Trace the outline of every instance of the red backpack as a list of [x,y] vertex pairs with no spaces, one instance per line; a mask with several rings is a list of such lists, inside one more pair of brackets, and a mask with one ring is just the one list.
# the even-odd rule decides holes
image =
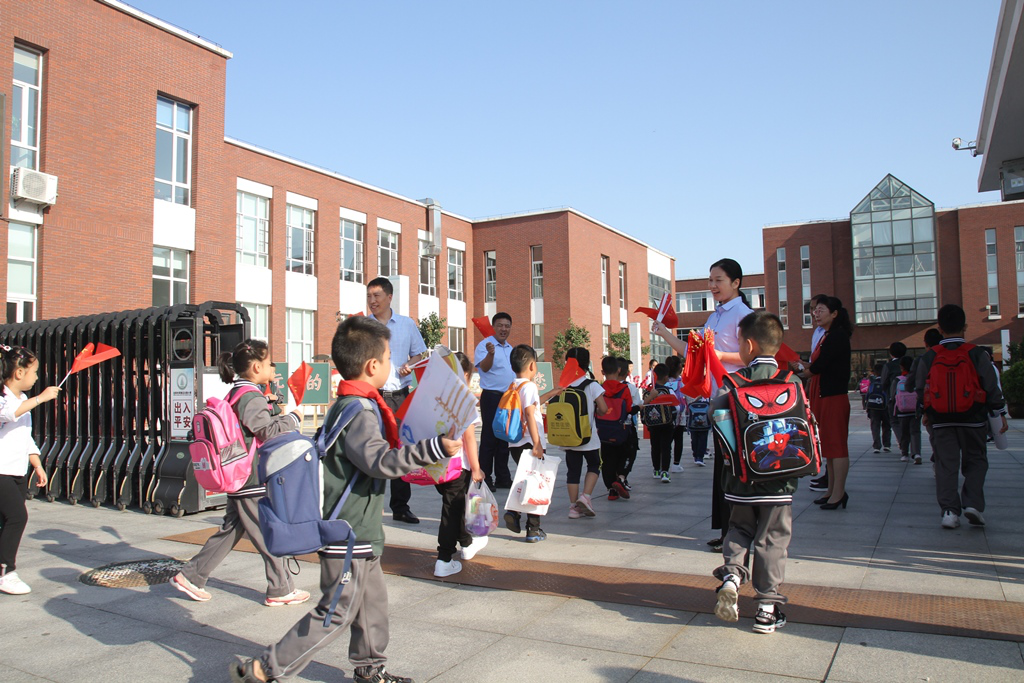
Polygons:
[[610,410],[609,414],[597,416],[595,420],[599,437],[602,442],[617,444],[625,443],[630,435],[626,425],[629,416],[626,407],[627,400],[631,402],[629,387],[624,385],[617,394],[610,394],[606,392],[604,396],[605,401]]
[[980,384],[976,367],[968,352],[976,346],[967,342],[954,349],[944,345],[938,348],[927,377],[924,393],[924,406],[931,416],[952,418],[962,417],[986,401],[986,395]]

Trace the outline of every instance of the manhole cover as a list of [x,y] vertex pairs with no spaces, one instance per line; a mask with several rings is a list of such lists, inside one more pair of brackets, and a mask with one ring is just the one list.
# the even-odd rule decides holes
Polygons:
[[92,570],[81,575],[80,581],[87,585],[117,588],[138,587],[165,583],[185,565],[184,561],[172,559],[154,559],[115,563]]

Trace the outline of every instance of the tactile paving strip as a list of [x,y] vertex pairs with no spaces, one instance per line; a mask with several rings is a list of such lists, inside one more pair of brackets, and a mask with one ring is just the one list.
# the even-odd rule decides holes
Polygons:
[[[461,573],[440,580],[432,575],[436,555],[433,551],[387,544],[383,557],[384,572],[408,577],[496,589],[509,590],[674,610],[713,613],[715,603],[713,591],[719,584],[713,577],[636,569],[481,556],[464,563]],[[786,615],[794,623],[913,632],[1024,642],[1024,603],[894,592],[802,585],[787,583],[783,589],[789,600]],[[169,536],[165,540],[201,545],[217,529],[210,529]],[[742,615],[753,615],[755,608],[749,585],[741,588],[740,611]],[[236,549],[256,552],[246,539]],[[316,562],[316,555],[302,558]]]

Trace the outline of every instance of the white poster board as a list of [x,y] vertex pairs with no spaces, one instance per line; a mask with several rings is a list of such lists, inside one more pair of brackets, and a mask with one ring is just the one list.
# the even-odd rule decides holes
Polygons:
[[171,439],[186,439],[192,425],[195,409],[194,368],[180,369],[171,368],[170,373],[170,387],[171,409],[170,413],[171,427]]
[[430,357],[423,375],[417,386],[401,425],[400,435],[403,443],[410,444],[452,432],[459,438],[474,421],[477,414],[476,408],[477,400],[461,375],[453,370],[441,353],[435,352]]

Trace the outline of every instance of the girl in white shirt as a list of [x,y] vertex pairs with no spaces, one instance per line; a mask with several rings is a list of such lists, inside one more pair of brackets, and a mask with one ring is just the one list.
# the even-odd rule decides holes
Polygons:
[[47,486],[48,478],[39,458],[39,450],[33,439],[30,410],[57,397],[59,390],[56,386],[48,387],[31,399],[25,394],[37,383],[39,363],[34,353],[25,348],[0,345],[0,366],[2,370],[3,388],[0,397],[0,525],[0,592],[16,595],[27,594],[31,589],[16,573],[16,556],[27,521],[26,495],[29,465],[33,469],[39,488]]

